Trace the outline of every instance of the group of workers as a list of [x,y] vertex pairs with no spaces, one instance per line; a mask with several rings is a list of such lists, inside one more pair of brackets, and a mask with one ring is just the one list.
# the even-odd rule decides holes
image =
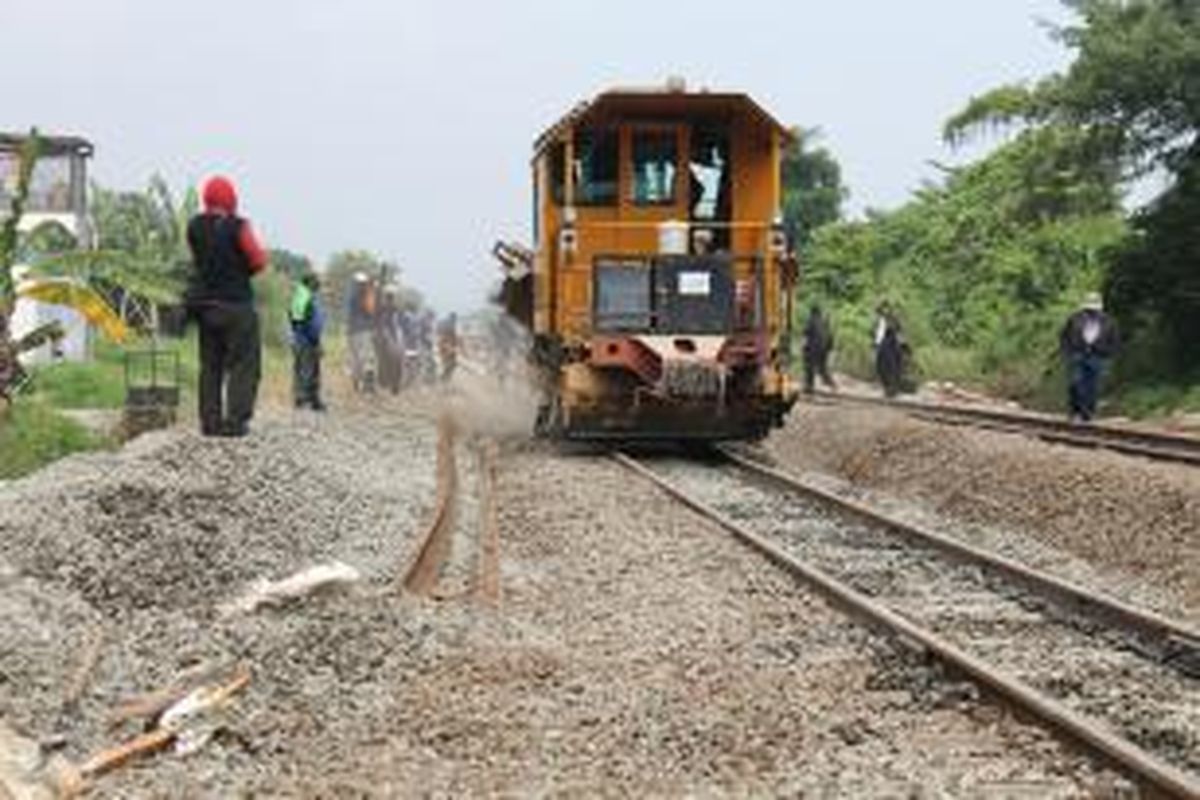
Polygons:
[[[1086,296],[1080,308],[1069,317],[1060,332],[1059,349],[1067,371],[1067,404],[1071,420],[1087,422],[1095,418],[1100,392],[1100,382],[1106,363],[1115,356],[1119,346],[1119,336],[1114,322],[1104,310],[1102,296],[1096,291]],[[911,357],[911,351],[898,317],[889,302],[879,304],[872,338],[876,376],[886,397],[893,398],[904,391]],[[829,367],[834,341],[831,323],[819,304],[813,304],[803,330],[804,391],[813,394],[818,379],[833,391],[837,388]]]
[[[206,181],[201,193],[202,211],[188,222],[187,237],[193,263],[184,297],[188,318],[199,327],[199,412],[201,432],[207,436],[240,437],[248,433],[256,402],[261,373],[261,336],[251,280],[267,267],[267,253],[249,221],[238,214],[238,198],[233,182],[219,175]],[[398,393],[403,386],[436,380],[437,368],[433,352],[435,334],[443,381],[448,381],[455,373],[460,345],[454,313],[435,326],[433,312],[400,307],[398,287],[372,280],[364,273],[355,274],[347,300],[346,321],[352,379],[357,390],[370,393],[378,386]],[[320,395],[325,321],[318,274],[310,269],[296,277],[288,309],[293,351],[294,400],[296,407],[322,411],[326,406]]]
[[[212,436],[245,436],[253,415],[261,370],[260,332],[251,280],[267,266],[267,255],[250,222],[238,214],[238,195],[230,179],[214,176],[202,189],[203,210],[189,221],[186,238],[194,259],[185,299],[189,317],[199,325],[199,410],[201,433]],[[346,318],[351,376],[355,389],[366,394],[380,388],[396,393],[415,382],[435,382],[439,360],[443,382],[453,377],[461,348],[455,314],[436,324],[433,313],[401,305],[398,286],[356,272],[347,295]],[[1073,420],[1089,421],[1095,417],[1102,371],[1119,347],[1118,333],[1098,293],[1091,293],[1061,329],[1059,345],[1068,370],[1068,409]],[[325,322],[318,275],[310,270],[297,278],[289,308],[294,354],[294,405],[319,411],[325,408],[321,395],[322,338]],[[887,397],[903,392],[911,353],[896,312],[886,301],[878,306],[873,338],[876,374]],[[829,362],[835,344],[831,323],[819,305],[813,305],[803,330],[804,389],[812,394],[817,380],[836,390]]]
[[[910,350],[897,316],[888,302],[884,302],[877,308],[877,317],[872,337],[875,360],[875,371],[885,395],[891,399],[903,391],[910,354]],[[806,394],[814,394],[817,378],[830,390],[836,390],[837,386],[830,370],[830,359],[835,342],[830,321],[819,304],[813,303],[803,330],[803,350],[804,390]]]
[[365,272],[358,272],[353,277],[346,299],[346,312],[350,374],[355,391],[369,394],[380,389],[396,394],[406,387],[435,382],[441,362],[441,381],[450,381],[456,369],[460,343],[456,315],[452,313],[438,323],[431,309],[422,310],[402,303],[399,287],[393,283],[374,279]]

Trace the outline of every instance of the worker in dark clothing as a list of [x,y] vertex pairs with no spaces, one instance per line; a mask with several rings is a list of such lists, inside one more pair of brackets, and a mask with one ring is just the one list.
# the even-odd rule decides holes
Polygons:
[[1060,349],[1066,361],[1069,374],[1068,397],[1070,415],[1073,420],[1087,422],[1095,417],[1099,396],[1099,386],[1106,361],[1115,355],[1119,347],[1119,337],[1115,324],[1104,311],[1102,296],[1095,292],[1088,295],[1080,309],[1069,317],[1060,334]]
[[907,348],[899,321],[888,303],[882,303],[878,309],[878,316],[873,339],[876,352],[876,371],[886,396],[891,399],[902,392]]
[[358,272],[353,277],[347,298],[347,332],[349,341],[350,369],[354,389],[360,393],[374,393],[378,369],[374,339],[377,294],[375,286],[366,273]]
[[222,177],[214,177],[207,182],[202,192],[203,212],[190,219],[187,230],[187,239],[194,260],[186,296],[189,315],[198,322],[200,363],[199,408],[202,434],[212,436],[244,436],[247,432],[256,402],[261,362],[259,322],[255,308],[251,278],[266,268],[267,256],[249,222],[237,215],[237,194],[232,182]]
[[378,385],[397,395],[402,387],[404,350],[398,302],[399,288],[394,284],[384,285],[376,313],[374,339],[378,369]]
[[308,268],[296,283],[289,308],[294,360],[294,401],[297,408],[308,407],[315,411],[324,411],[325,407],[320,395],[322,346],[321,339],[324,327],[324,312],[319,299],[320,282],[316,273]]
[[804,340],[803,354],[804,364],[804,386],[806,394],[814,394],[817,376],[830,389],[836,390],[836,384],[829,371],[829,357],[834,345],[834,337],[828,320],[818,304],[813,304],[803,332]]

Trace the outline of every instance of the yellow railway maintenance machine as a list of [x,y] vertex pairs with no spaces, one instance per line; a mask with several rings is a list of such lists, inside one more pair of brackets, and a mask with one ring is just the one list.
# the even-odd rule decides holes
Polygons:
[[499,245],[496,253],[507,264],[504,304],[532,332],[533,358],[543,382],[544,400],[538,423],[540,432],[574,438],[722,440],[759,438],[780,424],[798,396],[787,372],[796,266],[780,223],[780,156],[791,134],[748,96],[740,93],[688,92],[678,85],[662,90],[613,90],[581,104],[538,138],[533,161],[535,225],[533,251]]

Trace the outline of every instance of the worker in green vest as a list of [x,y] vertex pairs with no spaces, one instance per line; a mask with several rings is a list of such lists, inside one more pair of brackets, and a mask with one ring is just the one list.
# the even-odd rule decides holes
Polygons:
[[319,297],[319,278],[311,268],[306,270],[295,284],[290,304],[289,315],[291,324],[294,361],[294,401],[297,408],[308,407],[315,411],[325,411],[325,406],[320,397],[320,384],[321,340],[324,324],[324,316]]

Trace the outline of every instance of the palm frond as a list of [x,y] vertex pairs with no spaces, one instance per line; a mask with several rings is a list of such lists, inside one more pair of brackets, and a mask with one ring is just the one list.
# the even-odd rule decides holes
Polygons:
[[40,223],[31,230],[20,235],[18,249],[17,262],[26,264],[35,260],[41,255],[72,250],[78,248],[78,239],[60,220],[52,219]]
[[17,354],[24,353],[37,348],[49,342],[62,340],[65,336],[65,332],[60,322],[52,321],[39,326],[13,343]]
[[50,279],[23,283],[17,292],[17,296],[45,303],[69,308],[79,313],[90,323],[95,326],[109,339],[117,343],[124,343],[129,335],[129,329],[105,299],[93,289],[76,281],[68,279]]
[[149,259],[114,250],[66,251],[42,257],[31,264],[27,276],[34,278],[68,278],[83,282],[94,280],[104,281],[157,303],[173,303],[178,301],[183,289],[183,281],[165,266]]

